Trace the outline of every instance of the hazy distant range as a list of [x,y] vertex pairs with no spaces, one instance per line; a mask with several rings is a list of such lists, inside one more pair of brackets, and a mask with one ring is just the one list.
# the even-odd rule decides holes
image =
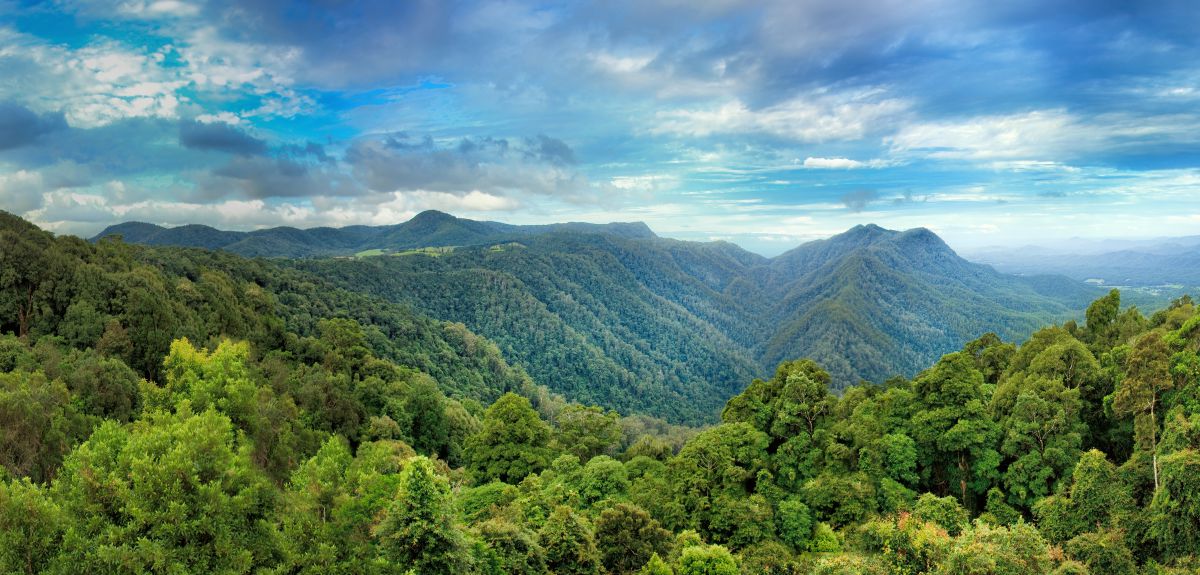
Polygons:
[[1200,236],[1133,240],[1071,240],[1055,246],[987,247],[963,252],[963,256],[973,261],[990,265],[1002,272],[1025,275],[1042,274],[1060,274],[1082,281],[1104,286],[1140,288],[1162,292],[1189,292],[1200,286]]

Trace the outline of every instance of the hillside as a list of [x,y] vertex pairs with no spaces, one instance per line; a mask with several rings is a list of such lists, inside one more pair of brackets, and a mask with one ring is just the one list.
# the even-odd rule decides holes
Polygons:
[[472,245],[501,242],[508,239],[557,231],[574,231],[588,233],[601,233],[625,237],[650,237],[654,234],[642,223],[615,223],[603,225],[580,223],[523,226],[463,219],[430,209],[403,223],[384,226],[350,226],[338,228],[325,227],[306,229],[281,227],[245,232],[224,231],[201,225],[187,225],[169,228],[142,222],[128,222],[110,226],[94,237],[92,241],[119,234],[126,242],[162,246],[201,247],[211,249],[219,249],[250,257],[303,257],[346,256],[369,250],[400,250],[422,247]]
[[0,212],[0,239],[6,247],[0,254],[0,268],[11,274],[3,279],[9,283],[0,295],[0,334],[8,331],[34,339],[59,334],[67,344],[92,345],[112,338],[119,343],[121,358],[143,377],[155,379],[162,369],[161,360],[173,339],[186,338],[203,346],[223,336],[247,339],[260,347],[285,349],[293,356],[323,361],[333,326],[329,320],[349,319],[362,329],[362,344],[372,353],[433,376],[447,395],[488,402],[504,392],[533,387],[526,374],[507,365],[494,345],[460,326],[426,317],[403,305],[340,289],[320,277],[217,251],[173,248],[150,248],[109,241],[90,245],[69,235],[57,238],[6,212]]
[[828,369],[836,389],[862,380],[882,381],[893,375],[910,375],[980,332],[992,329],[1008,340],[1024,337],[1044,321],[1073,317],[1101,291],[1058,276],[1015,277],[963,260],[929,230],[891,231],[874,226],[861,226],[830,239],[806,244],[770,260],[725,243],[694,243],[666,239],[558,232],[523,239],[519,244],[464,247],[444,255],[296,261],[290,264],[329,279],[345,289],[362,291],[410,305],[434,317],[460,322],[498,342],[505,356],[525,367],[533,377],[570,396],[624,409],[631,405],[665,417],[683,417],[678,400],[707,411],[737,389],[740,382],[790,357],[812,357]]
[[[358,253],[385,257],[281,259],[281,264],[327,280],[339,288],[402,304],[437,319],[460,323],[496,342],[505,357],[524,368],[536,381],[577,400],[689,422],[710,421],[722,403],[746,381],[788,358],[811,357],[827,368],[835,390],[862,380],[881,381],[895,375],[908,376],[981,332],[993,330],[1008,341],[1024,337],[1046,321],[1078,317],[1085,304],[1104,292],[1060,276],[1012,276],[962,259],[935,234],[923,228],[901,232],[864,224],[828,239],[806,243],[776,257],[767,259],[725,242],[701,243],[658,238],[643,224],[517,226],[458,218],[438,212],[425,212],[394,226],[302,229],[279,228],[242,234],[191,226],[167,229],[138,224],[115,225],[103,234],[120,233],[129,241],[154,244],[187,243],[249,255],[275,257]],[[424,254],[411,248],[455,245],[454,249]]]
[[[937,297],[927,282],[947,282],[946,293],[986,288],[999,298],[1058,293],[1059,282],[1022,283],[957,259],[928,231],[859,228],[776,261],[786,274],[725,244],[621,239],[560,231],[516,245],[377,258],[299,262],[295,269],[212,250],[149,247],[54,236],[0,211],[0,522],[0,573],[415,573],[489,575],[615,574],[910,573],[947,574],[1195,573],[1199,518],[1197,507],[1200,310],[1186,297],[1147,319],[1112,291],[1087,307],[1087,322],[1045,326],[1017,346],[985,333],[908,377],[831,392],[831,374],[809,359],[782,362],[769,378],[751,380],[724,404],[718,424],[691,430],[561,400],[534,385],[487,340],[382,299],[342,289],[304,268],[355,274],[359,281],[380,281],[388,271],[438,305],[482,308],[514,322],[619,325],[627,350],[652,363],[683,353],[679,369],[691,368],[695,341],[673,343],[641,314],[662,314],[692,330],[773,307],[706,308],[701,300],[736,305],[747,290],[786,295],[775,307],[795,314],[811,292],[824,295],[810,313],[864,327],[838,343],[887,334],[854,308],[888,301],[906,323],[929,323],[920,304],[908,309],[897,298]],[[619,350],[579,332],[569,347],[615,356]],[[644,302],[654,309],[617,309],[606,302]],[[518,264],[514,276],[483,266]],[[674,289],[675,301],[653,294]]]

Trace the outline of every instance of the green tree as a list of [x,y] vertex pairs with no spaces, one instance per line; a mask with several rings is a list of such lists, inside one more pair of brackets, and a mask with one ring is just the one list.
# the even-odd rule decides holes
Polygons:
[[579,486],[579,494],[585,503],[590,505],[595,504],[607,498],[612,498],[623,496],[629,488],[629,482],[627,472],[624,465],[608,456],[597,456],[589,461],[582,469]]
[[598,575],[602,570],[592,531],[583,518],[566,506],[557,506],[549,516],[539,533],[538,542],[544,550],[548,569],[556,575]]
[[289,480],[279,521],[289,567],[292,572],[308,575],[324,575],[377,572],[374,547],[359,534],[362,526],[354,524],[344,511],[354,499],[347,474],[354,460],[349,449],[342,438],[332,436],[315,455],[296,469]]
[[484,572],[497,575],[519,574],[538,575],[547,573],[544,551],[536,541],[535,535],[508,520],[500,518],[493,518],[475,527],[479,538],[486,547],[485,564],[481,566]]
[[778,530],[781,538],[798,551],[806,550],[812,537],[813,521],[809,508],[797,497],[791,497],[779,503],[779,509],[777,514]]
[[12,214],[3,213],[0,230],[0,245],[5,246],[0,252],[0,311],[3,315],[0,325],[16,325],[18,337],[25,337],[29,332],[43,296],[44,285],[48,280],[48,262],[52,241],[47,234],[26,222],[17,220]]
[[728,549],[718,545],[698,545],[689,547],[683,549],[675,569],[676,575],[739,575],[738,563]]
[[250,462],[247,444],[240,440],[228,418],[212,410],[193,416],[185,403],[176,414],[154,413],[125,429],[108,421],[68,457],[53,490],[63,510],[67,527],[62,546],[67,572],[116,572],[243,573],[277,564],[278,558],[277,540],[271,521],[276,503],[275,488]]
[[1134,509],[1134,502],[1129,489],[1122,479],[1116,467],[1099,450],[1091,450],[1081,455],[1072,475],[1073,483],[1065,493],[1046,498],[1038,502],[1033,509],[1042,533],[1055,542],[1064,542],[1082,533],[1095,530],[1119,527]]
[[1115,530],[1105,530],[1097,533],[1086,533],[1078,536],[1067,542],[1064,548],[1068,555],[1084,564],[1091,575],[1131,575],[1137,572],[1137,566],[1130,550],[1125,544],[1122,533]]
[[1087,340],[1092,343],[1095,349],[1104,349],[1112,347],[1115,343],[1116,333],[1116,322],[1120,309],[1120,291],[1114,288],[1105,296],[1094,301],[1086,310],[1086,318]]
[[917,442],[928,483],[944,494],[952,484],[953,491],[965,506],[972,506],[972,493],[986,493],[1000,458],[992,447],[996,429],[986,409],[987,396],[983,386],[983,379],[970,357],[961,353],[952,353],[943,357],[931,368],[920,374],[912,383],[921,404],[912,421],[913,439]]
[[419,374],[408,384],[404,401],[404,410],[410,417],[409,423],[410,429],[407,435],[411,446],[420,453],[437,455],[445,459],[450,450],[449,433],[449,423],[446,416],[446,400],[433,379],[427,375]]
[[773,436],[783,438],[791,437],[799,433],[806,433],[811,441],[815,433],[819,421],[829,411],[834,400],[828,389],[829,376],[826,372],[800,368],[788,374],[781,393],[775,404],[774,411],[775,417],[770,430]]
[[686,444],[677,456],[668,461],[668,481],[671,486],[674,501],[680,505],[689,521],[688,526],[710,537],[715,502],[721,496],[748,497],[747,485],[751,485],[767,461],[766,448],[768,444],[768,437],[747,423],[725,424],[703,431]]
[[42,488],[25,478],[6,482],[0,479],[0,572],[32,575],[48,571],[60,549],[64,522],[60,509]]
[[1165,340],[1158,332],[1149,332],[1135,342],[1128,358],[1125,377],[1120,381],[1113,395],[1112,408],[1117,415],[1134,417],[1135,441],[1140,449],[1151,454],[1155,493],[1159,488],[1158,441],[1159,427],[1156,412],[1162,394],[1175,386],[1170,371],[1169,350]]
[[478,484],[496,480],[515,484],[528,475],[542,470],[550,463],[552,451],[548,448],[550,428],[531,407],[529,400],[512,393],[506,393],[488,408],[484,415],[481,430],[468,440],[465,452],[469,465]]
[[912,514],[913,518],[919,521],[933,523],[945,529],[952,536],[958,535],[963,529],[969,525],[970,515],[954,497],[938,497],[927,492],[918,498],[913,508]]
[[1162,488],[1156,492],[1149,509],[1151,517],[1151,534],[1165,556],[1175,558],[1193,555],[1200,547],[1200,451],[1186,449],[1165,456],[1162,461]]
[[1004,472],[1004,482],[1012,503],[1027,509],[1037,500],[1051,493],[1059,480],[1068,475],[1078,456],[1085,428],[1080,419],[1081,404],[1078,389],[1071,389],[1055,378],[1038,375],[1018,374],[1006,379],[997,389],[992,400],[992,410],[1003,433],[1000,450],[1006,457],[1007,466]]
[[638,571],[638,575],[674,575],[670,566],[655,552],[646,564]]
[[809,544],[809,550],[818,553],[836,553],[842,550],[841,541],[830,525],[822,522],[817,524],[814,529],[812,538]]
[[1010,527],[994,527],[982,522],[967,529],[957,537],[936,572],[940,575],[1043,575],[1050,573],[1052,565],[1047,545],[1035,528],[1022,521]]
[[382,554],[395,564],[425,574],[443,574],[450,575],[466,571],[470,565],[470,557],[463,535],[454,524],[447,481],[436,473],[430,460],[421,455],[408,461],[401,473],[399,485],[395,498],[375,532]]
[[65,385],[60,381],[49,381],[41,371],[33,373],[17,371],[9,373],[0,373],[0,466],[19,477],[28,477],[37,482],[44,482],[54,477],[66,453],[90,431],[91,420],[76,411],[76,404]]
[[659,553],[667,554],[670,546],[672,534],[660,526],[645,510],[630,504],[618,503],[614,507],[604,510],[596,521],[595,537],[602,564],[609,574],[615,575],[632,574],[652,560]]
[[555,416],[557,431],[554,438],[556,450],[574,454],[583,462],[599,455],[613,455],[622,437],[621,430],[618,424],[619,417],[617,413],[612,411],[606,412],[600,407],[573,404],[566,407]]

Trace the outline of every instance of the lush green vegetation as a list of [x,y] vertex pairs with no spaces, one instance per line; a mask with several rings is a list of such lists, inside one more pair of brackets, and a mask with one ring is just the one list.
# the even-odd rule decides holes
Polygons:
[[1048,321],[1069,318],[1102,292],[1064,279],[1009,277],[960,259],[932,233],[921,229],[902,233],[864,226],[826,241],[812,242],[770,261],[725,243],[706,244],[659,239],[558,232],[523,239],[521,249],[497,249],[493,246],[465,247],[439,258],[373,258],[369,260],[296,260],[290,265],[335,281],[340,287],[403,303],[434,317],[462,323],[497,343],[506,357],[522,366],[538,381],[571,398],[624,411],[637,410],[688,423],[712,422],[724,401],[756,375],[768,373],[776,364],[796,355],[814,358],[830,372],[835,390],[865,380],[881,382],[896,374],[910,376],[979,333],[994,330],[1007,340],[1024,337]]
[[213,252],[150,249],[53,237],[8,216],[0,230],[0,366],[0,573],[367,573],[940,574],[1195,573],[1200,559],[1200,311],[1188,297],[1147,318],[1112,293],[1092,303],[1082,326],[1071,322],[1041,329],[1018,346],[988,333],[916,374],[831,392],[831,375],[811,359],[782,362],[769,380],[755,380],[726,404],[719,425],[691,431],[579,404],[566,404],[506,365],[488,341],[390,304],[334,289],[309,275]]
[[[521,226],[466,220],[428,211],[399,226],[298,230],[277,229],[232,236],[191,226],[167,230],[128,223],[110,229],[136,242],[189,244],[257,255],[291,256],[342,253],[351,242],[376,248],[357,254],[436,254],[441,257],[300,259],[286,263],[335,283],[340,288],[407,305],[434,318],[459,323],[497,343],[505,357],[554,391],[574,399],[628,412],[638,411],[689,424],[714,422],[723,403],[753,376],[769,373],[776,364],[796,355],[814,358],[830,372],[835,390],[865,380],[880,382],[896,374],[910,376],[979,333],[993,330],[1006,339],[1024,338],[1040,325],[1077,315],[1100,291],[1063,278],[1007,276],[964,261],[928,230],[893,231],[862,225],[828,240],[808,243],[773,259],[763,258],[727,243],[683,242],[659,238],[636,224]],[[282,235],[292,240],[278,249],[245,249],[248,241],[259,247]]]

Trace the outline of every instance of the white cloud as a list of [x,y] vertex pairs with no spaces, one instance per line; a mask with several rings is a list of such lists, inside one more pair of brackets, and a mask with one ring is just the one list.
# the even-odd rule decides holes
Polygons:
[[957,122],[950,121],[907,125],[887,140],[893,152],[899,154],[916,153],[935,158],[984,160],[1035,159],[1042,157],[1057,157],[1067,143],[1069,133],[1072,137],[1077,128],[1076,118],[1063,109],[1034,111],[1022,114],[977,117]]
[[978,116],[965,119],[907,124],[894,135],[884,139],[893,154],[904,156],[913,155],[939,159],[982,161],[1002,165],[1005,161],[1010,169],[1027,169],[1042,168],[1096,152],[1130,150],[1160,142],[1179,144],[1200,141],[1200,117],[1193,114],[1136,115],[1128,113],[1110,113],[1084,117],[1060,108],[1031,111],[1017,114]]
[[121,13],[130,16],[140,18],[185,17],[198,15],[201,9],[196,4],[175,0],[157,0],[152,2],[136,1],[127,1],[122,3],[119,9]]
[[842,157],[808,157],[800,164],[807,169],[843,169],[841,170],[872,168],[879,168],[889,166],[889,162],[879,159],[873,159],[865,162]]
[[845,93],[819,92],[791,99],[759,109],[752,109],[740,100],[734,100],[717,107],[660,111],[656,116],[658,123],[651,129],[651,133],[696,137],[703,137],[718,134],[765,134],[803,142],[824,142],[862,139],[869,134],[884,130],[895,123],[909,108],[909,104],[902,99],[885,97],[884,92],[876,89]]
[[38,208],[42,205],[43,199],[44,183],[40,173],[34,171],[19,170],[8,173],[0,173],[0,208],[19,215]]
[[0,100],[27,102],[30,107],[40,112],[63,112],[71,126],[95,128],[121,119],[143,117],[176,118],[180,106],[188,100],[178,91],[188,83],[177,72],[163,67],[156,53],[131,48],[109,40],[97,40],[77,49],[52,44],[9,28],[0,28],[0,96]]

